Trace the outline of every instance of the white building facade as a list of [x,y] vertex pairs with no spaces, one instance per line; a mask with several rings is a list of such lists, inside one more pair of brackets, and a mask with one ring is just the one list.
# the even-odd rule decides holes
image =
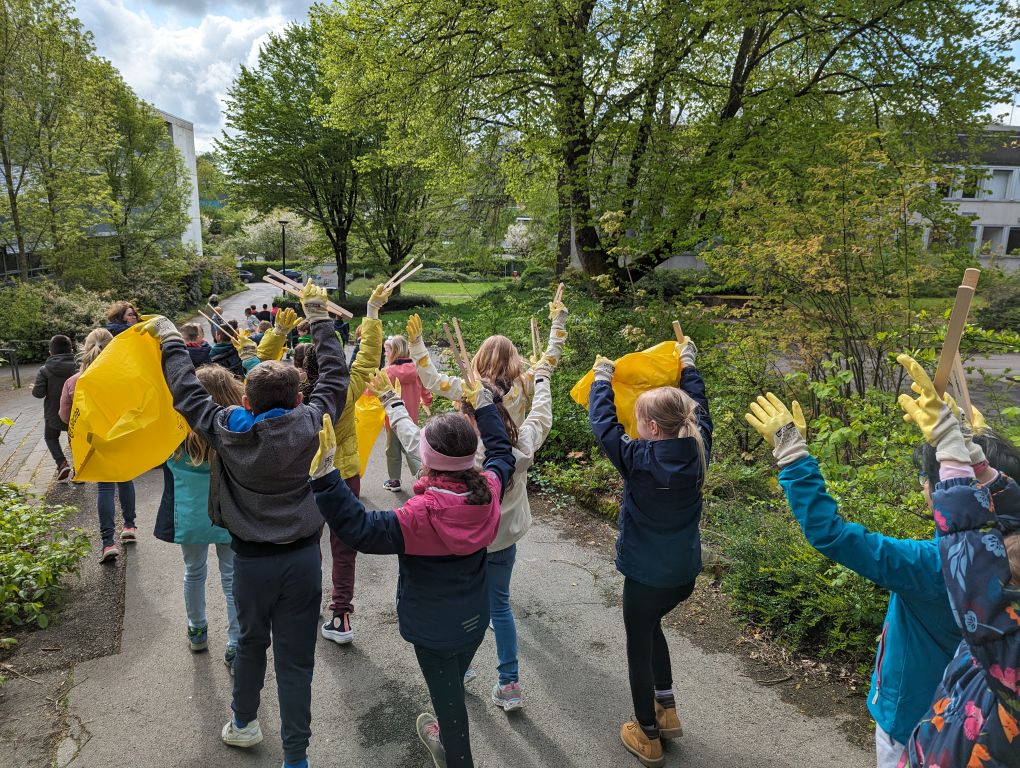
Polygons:
[[189,222],[182,236],[182,243],[194,245],[199,255],[203,253],[198,187],[196,155],[194,137],[194,127],[192,123],[158,109],[158,113],[164,121],[171,140],[182,156],[191,184],[191,192],[188,209]]

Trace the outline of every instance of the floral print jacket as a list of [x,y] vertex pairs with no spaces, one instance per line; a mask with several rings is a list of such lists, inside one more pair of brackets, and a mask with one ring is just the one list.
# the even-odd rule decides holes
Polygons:
[[1011,573],[1004,545],[1004,534],[1020,526],[1020,487],[1004,474],[983,487],[972,478],[955,478],[938,483],[933,498],[935,520],[942,534],[940,544],[943,572],[954,611],[964,637],[946,671],[927,716],[916,726],[901,764],[919,768],[996,768],[1000,766],[1020,766],[1020,587],[1010,583]]

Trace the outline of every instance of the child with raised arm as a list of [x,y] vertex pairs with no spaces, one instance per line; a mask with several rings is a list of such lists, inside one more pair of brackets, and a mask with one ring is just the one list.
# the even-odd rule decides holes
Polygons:
[[702,566],[699,527],[702,509],[702,489],[711,448],[712,429],[704,383],[695,366],[696,347],[689,338],[680,348],[682,370],[678,387],[660,387],[642,393],[634,406],[639,439],[629,439],[617,417],[612,384],[616,364],[599,355],[594,366],[595,379],[590,392],[589,417],[596,439],[624,479],[624,498],[619,517],[616,567],[624,575],[623,610],[629,676],[635,719],[622,725],[620,736],[623,746],[648,767],[664,764],[662,739],[678,738],[683,734],[676,707],[669,650],[660,624],[663,617],[691,595]]
[[[385,373],[391,381],[399,383],[401,398],[410,419],[416,427],[418,423],[421,405],[429,406],[432,402],[432,393],[423,387],[419,378],[414,361],[410,357],[409,346],[406,337],[399,335],[395,335],[387,339],[384,345],[386,364]],[[401,488],[401,463],[405,458],[413,481],[420,467],[420,457],[405,450],[401,441],[392,430],[387,419],[385,426],[386,434],[386,456],[389,479],[383,483],[386,490],[397,491]]]
[[400,635],[413,645],[437,715],[423,714],[417,718],[417,732],[437,768],[463,768],[473,766],[462,679],[484,635],[489,618],[485,563],[487,546],[494,540],[499,526],[500,498],[514,472],[514,457],[504,426],[487,390],[479,384],[465,393],[473,403],[477,425],[487,452],[483,470],[474,467],[478,437],[465,417],[450,412],[429,419],[419,437],[424,472],[415,485],[415,495],[398,510],[368,512],[334,470],[335,434],[327,419],[320,434],[320,450],[310,468],[311,482],[320,511],[332,531],[353,548],[366,553],[399,555],[397,610]]
[[309,282],[302,291],[302,302],[315,344],[322,376],[307,401],[300,396],[297,369],[275,361],[266,361],[254,368],[246,379],[242,407],[218,405],[200,384],[178,330],[165,317],[146,318],[146,330],[162,341],[163,368],[176,408],[216,454],[211,470],[210,512],[214,522],[228,529],[235,554],[234,597],[241,629],[235,661],[231,718],[221,730],[224,743],[247,748],[263,741],[257,716],[264,679],[268,646],[273,643],[285,766],[305,768],[310,729],[311,686],[321,591],[321,560],[318,547],[322,522],[307,480],[307,467],[317,448],[316,436],[324,415],[335,418],[347,394],[347,368],[326,307],[326,291]]
[[[501,335],[494,335],[486,339],[479,347],[470,363],[473,377],[489,381],[505,393],[503,401],[515,423],[520,425],[526,417],[534,394],[534,378],[529,366],[510,339]],[[419,377],[423,385],[434,394],[456,401],[461,399],[464,380],[460,377],[439,372],[432,360],[422,337],[422,325],[418,315],[412,315],[408,320],[407,336],[411,356],[415,360]],[[562,302],[550,302],[550,316],[552,323],[547,349],[542,357],[553,371],[558,366],[566,336],[565,324],[567,314]]]
[[940,534],[939,542],[942,570],[952,607],[964,636],[937,689],[930,710],[914,730],[900,765],[929,768],[934,765],[979,768],[1020,765],[1020,489],[1012,478],[989,470],[987,459],[953,411],[955,405],[941,400],[925,370],[907,355],[897,358],[911,376],[916,399],[902,393],[899,399],[907,420],[915,423],[934,450],[940,478],[930,492],[934,518]]

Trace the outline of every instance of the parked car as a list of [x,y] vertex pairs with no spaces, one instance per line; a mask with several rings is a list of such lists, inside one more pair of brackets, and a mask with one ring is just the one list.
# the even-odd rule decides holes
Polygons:
[[242,282],[247,283],[251,283],[254,279],[254,274],[250,271],[242,269],[237,269],[238,277]]
[[302,274],[300,271],[292,269],[281,269],[280,273],[293,280],[298,282],[302,282]]

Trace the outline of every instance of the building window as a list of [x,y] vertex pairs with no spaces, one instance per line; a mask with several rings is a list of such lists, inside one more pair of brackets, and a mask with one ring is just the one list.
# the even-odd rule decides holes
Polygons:
[[982,251],[988,251],[994,253],[1001,253],[1003,244],[1003,227],[989,227],[985,226],[983,230],[982,237]]
[[1007,199],[1007,193],[1012,173],[1010,170],[994,170],[989,177],[983,181],[984,198],[991,200],[1003,200]]
[[963,174],[960,192],[960,197],[966,199],[977,199],[980,185],[980,181],[982,173],[977,169],[967,168]]
[[1020,253],[1020,227],[1014,227],[1010,229],[1005,253],[1010,254]]

